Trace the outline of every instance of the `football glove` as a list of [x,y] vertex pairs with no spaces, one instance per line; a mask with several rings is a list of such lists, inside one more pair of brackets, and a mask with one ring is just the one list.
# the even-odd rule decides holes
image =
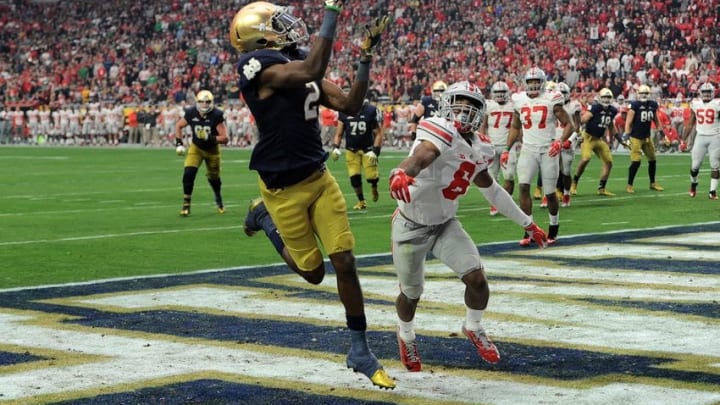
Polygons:
[[566,150],[571,149],[572,145],[571,141],[569,140],[565,140],[562,144],[562,149]]
[[339,13],[342,9],[344,4],[344,0],[326,0],[324,2],[325,4],[325,8]]
[[377,156],[375,152],[371,150],[372,151],[365,152],[365,156],[366,158],[367,156],[368,162],[371,166],[376,166],[378,161],[378,160]]
[[178,156],[182,156],[185,155],[186,150],[184,146],[183,145],[179,145],[177,146],[176,147],[176,153]]
[[333,161],[337,161],[341,155],[342,153],[340,149],[336,147],[332,150],[331,155],[331,157]]
[[506,167],[509,160],[509,151],[503,151],[500,158],[500,163],[501,167],[505,168]]
[[361,59],[367,59],[372,56],[373,50],[380,41],[382,35],[390,21],[390,16],[383,16],[375,19],[369,24],[366,24],[364,28],[365,36],[360,46],[361,52]]
[[558,140],[556,140],[551,143],[548,153],[548,154],[551,158],[556,156],[560,153],[562,146],[561,147],[561,142]]
[[412,177],[407,175],[403,169],[396,168],[391,171],[389,181],[392,198],[398,200],[408,203],[411,201],[409,186],[415,183],[415,179]]
[[547,243],[547,236],[544,230],[539,227],[534,223],[525,228],[525,230],[540,248],[546,247]]

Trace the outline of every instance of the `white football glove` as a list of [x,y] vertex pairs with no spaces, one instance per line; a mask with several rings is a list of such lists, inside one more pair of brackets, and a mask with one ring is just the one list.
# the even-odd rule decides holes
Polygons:
[[333,161],[337,161],[341,155],[342,153],[340,149],[338,148],[334,148],[331,153],[331,157]]
[[182,145],[178,145],[176,148],[176,153],[178,156],[182,156],[185,155],[186,150],[184,146]]
[[372,166],[376,166],[378,161],[377,155],[376,155],[374,151],[370,150],[372,151],[369,151],[364,154],[367,159],[368,159],[368,163]]

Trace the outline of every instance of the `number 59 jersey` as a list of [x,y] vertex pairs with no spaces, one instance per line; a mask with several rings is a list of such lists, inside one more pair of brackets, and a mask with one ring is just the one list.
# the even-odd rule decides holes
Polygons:
[[414,185],[410,185],[411,203],[398,201],[398,207],[407,219],[422,225],[436,225],[444,223],[456,215],[459,197],[466,194],[476,175],[489,167],[494,157],[494,149],[492,145],[481,141],[477,135],[473,134],[472,140],[469,144],[456,130],[453,123],[443,118],[435,116],[421,120],[417,128],[417,137],[410,152],[410,155],[420,142],[427,141],[436,146],[440,153],[433,162],[416,176]]

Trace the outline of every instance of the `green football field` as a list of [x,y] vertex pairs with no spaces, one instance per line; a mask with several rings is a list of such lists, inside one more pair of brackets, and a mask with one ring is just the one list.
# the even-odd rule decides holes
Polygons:
[[[250,239],[241,231],[249,200],[257,195],[256,175],[248,169],[249,150],[224,150],[222,175],[224,196],[227,212],[223,215],[216,213],[210,188],[201,169],[195,185],[192,215],[186,219],[178,216],[182,201],[182,160],[172,149],[100,148],[2,147],[0,152],[0,258],[4,265],[0,271],[0,289],[155,274],[167,274],[280,262],[279,258],[262,233]],[[560,210],[560,241],[551,249],[563,249],[562,236],[645,228],[651,236],[655,227],[718,221],[720,202],[707,199],[709,176],[706,162],[702,169],[698,196],[694,200],[688,197],[690,155],[686,154],[660,155],[658,161],[658,181],[666,188],[662,193],[648,190],[647,163],[643,162],[635,182],[636,194],[625,194],[628,160],[627,153],[615,156],[615,167],[607,187],[618,194],[613,199],[595,195],[600,164],[596,158],[589,165],[570,208]],[[343,161],[328,163],[345,192],[358,255],[389,252],[389,222],[396,203],[389,197],[386,175],[407,152],[384,150],[380,158],[381,196],[377,203],[370,202],[367,211],[352,211],[356,198],[350,187]],[[459,217],[477,244],[520,239],[522,229],[502,216],[489,217],[488,204],[478,190],[471,190],[461,202]],[[535,202],[535,220],[547,229],[547,214]]]

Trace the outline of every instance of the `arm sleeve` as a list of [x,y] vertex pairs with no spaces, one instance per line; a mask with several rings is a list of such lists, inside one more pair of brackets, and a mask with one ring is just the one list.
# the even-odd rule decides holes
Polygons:
[[492,186],[485,188],[479,188],[483,195],[491,204],[497,208],[499,212],[519,225],[525,228],[532,224],[532,219],[522,211],[507,192],[506,190],[499,186],[497,182],[493,181]]

